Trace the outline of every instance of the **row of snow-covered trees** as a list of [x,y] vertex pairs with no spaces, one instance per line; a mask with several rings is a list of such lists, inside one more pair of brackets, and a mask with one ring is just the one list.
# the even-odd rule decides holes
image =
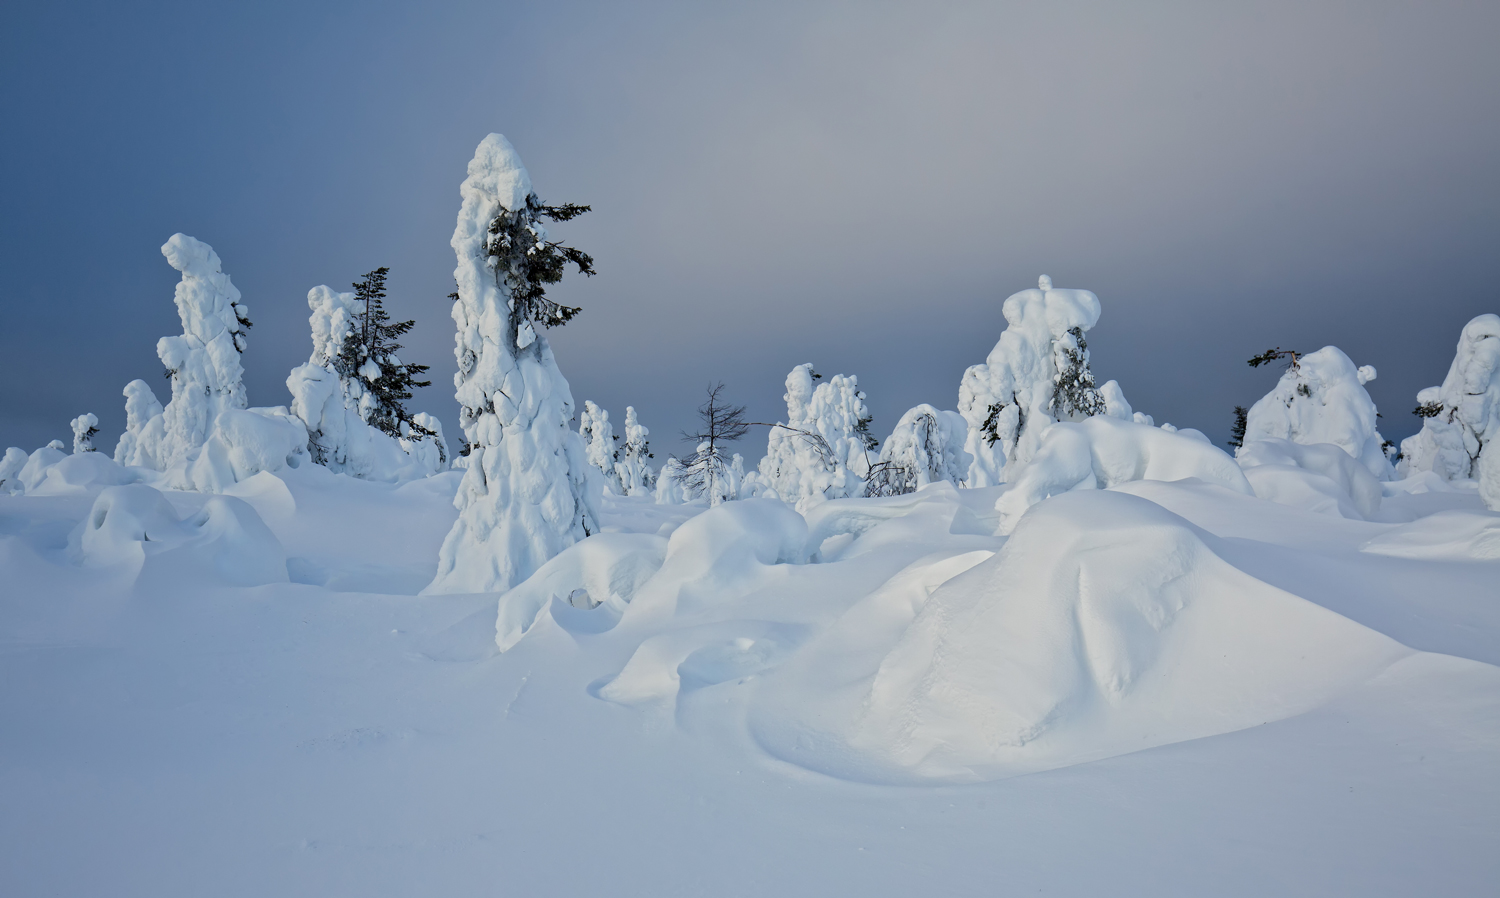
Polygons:
[[[496,133],[479,145],[460,190],[462,202],[451,244],[455,252],[456,393],[463,430],[464,473],[454,501],[460,513],[442,548],[431,592],[495,591],[516,585],[564,548],[599,531],[604,493],[676,503],[774,495],[804,511],[828,500],[906,493],[940,481],[968,488],[1027,482],[1028,495],[1131,476],[1129,471],[1085,470],[1129,457],[1131,465],[1153,465],[1148,453],[1101,460],[1093,435],[1159,446],[1187,441],[1227,460],[1196,431],[1161,425],[1131,407],[1115,380],[1099,384],[1091,370],[1087,334],[1101,315],[1098,298],[1090,291],[1054,288],[1048,278],[1009,297],[1001,307],[1007,326],[985,361],[964,372],[955,412],[924,404],[905,412],[882,443],[875,438],[865,398],[854,375],[819,376],[808,363],[786,377],[786,420],[755,423],[711,389],[692,453],[653,466],[648,431],[628,406],[622,444],[606,412],[589,401],[575,420],[574,400],[542,330],[567,323],[580,312],[545,295],[569,265],[590,276],[593,259],[551,238],[543,222],[568,222],[588,206],[543,204],[514,148]],[[116,449],[115,460],[160,471],[167,486],[214,491],[254,473],[309,462],[359,477],[397,480],[444,470],[450,458],[437,420],[404,407],[425,367],[402,362],[397,341],[413,323],[391,321],[383,308],[385,269],[372,271],[348,294],[317,286],[308,294],[313,354],[288,377],[291,408],[248,408],[241,376],[249,313],[210,246],[178,233],[162,249],[182,278],[175,295],[184,333],[161,339],[157,350],[171,381],[172,397],[164,407],[143,380],[126,386],[127,428]],[[1411,475],[1475,481],[1489,505],[1500,504],[1500,316],[1481,315],[1466,326],[1447,380],[1419,395],[1423,428],[1394,456],[1376,429],[1376,409],[1363,385],[1376,375],[1331,346],[1307,355],[1274,351],[1251,362],[1285,361],[1286,369],[1272,392],[1241,413],[1236,442],[1243,466],[1271,441],[1331,446],[1379,480]],[[748,472],[730,445],[757,425],[767,428],[767,452],[757,470]],[[11,449],[0,463],[0,489],[37,458]],[[89,414],[74,420],[75,452],[90,452],[98,421]],[[1039,458],[1071,460],[1044,477],[1035,473]],[[62,454],[60,442],[37,453]]]

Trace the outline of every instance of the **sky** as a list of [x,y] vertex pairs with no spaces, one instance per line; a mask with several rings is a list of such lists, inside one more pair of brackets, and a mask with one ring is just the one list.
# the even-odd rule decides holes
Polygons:
[[[597,401],[621,429],[627,404],[652,431],[657,457],[691,448],[678,440],[711,382],[761,422],[784,417],[783,378],[797,363],[858,376],[882,439],[905,409],[923,402],[954,409],[964,368],[983,361],[1003,329],[1002,300],[1048,273],[1057,286],[1094,290],[1104,311],[1088,340],[1098,380],[1117,379],[1135,409],[1225,441],[1235,405],[1249,405],[1273,387],[1277,372],[1244,363],[1269,346],[1311,350],[1331,343],[1380,374],[1369,386],[1390,439],[1416,431],[1415,392],[1442,381],[1464,322],[1500,307],[1495,255],[1500,244],[1500,5],[1492,2],[1022,3],[265,3],[11,3],[0,9],[0,446],[69,442],[72,416],[95,412],[106,451],[124,428],[122,387],[138,377],[169,398],[155,341],[180,330],[161,244],[179,230],[214,246],[255,321],[243,361],[251,405],[287,405],[286,373],[309,356],[307,290],[323,283],[343,290],[368,270],[389,266],[390,310],[417,322],[401,358],[433,366],[411,407],[440,416],[455,447],[451,237],[467,162],[486,133],[503,132],[522,156],[543,201],[589,203],[594,211],[552,232],[596,257],[596,278],[568,277],[548,295],[585,311],[548,335],[577,403]],[[766,448],[757,431],[740,448],[751,462]]]

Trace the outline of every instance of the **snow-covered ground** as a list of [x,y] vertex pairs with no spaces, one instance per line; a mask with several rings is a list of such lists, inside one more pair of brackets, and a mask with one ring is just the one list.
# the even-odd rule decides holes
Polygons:
[[148,489],[91,452],[60,461],[25,495],[0,495],[0,895],[120,895],[1474,895],[1491,893],[1500,874],[1500,521],[1472,488],[1443,488],[1432,474],[1382,485],[1375,515],[1351,515],[1359,488],[1268,457],[1248,490],[1202,477],[1069,491],[1022,509],[1006,537],[995,504],[1007,486],[960,490],[941,480],[909,496],[827,501],[801,515],[773,498],[688,506],[606,496],[602,534],[573,545],[508,594],[422,596],[454,518],[459,471],[399,484],[362,481],[309,464],[253,476],[217,495]]

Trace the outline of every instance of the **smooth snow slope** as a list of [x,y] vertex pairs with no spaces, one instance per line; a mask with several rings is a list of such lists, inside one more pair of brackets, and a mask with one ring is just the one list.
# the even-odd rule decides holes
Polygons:
[[824,502],[804,518],[772,500],[657,507],[646,497],[605,500],[605,539],[577,544],[503,601],[498,652],[495,594],[419,597],[452,521],[456,473],[394,486],[303,468],[249,478],[221,497],[162,490],[171,514],[145,502],[134,515],[186,535],[170,551],[206,560],[223,544],[187,533],[209,502],[255,512],[286,554],[288,580],[244,588],[195,565],[135,564],[125,525],[94,542],[120,557],[81,558],[83,531],[108,482],[0,499],[0,894],[131,895],[1330,895],[1487,894],[1500,869],[1500,566],[1494,515],[1469,491],[1386,495],[1375,523],[1285,506],[1202,481],[1138,482],[1046,498],[1023,516],[1009,539],[996,536],[998,488],[959,491],[941,482],[908,497]]

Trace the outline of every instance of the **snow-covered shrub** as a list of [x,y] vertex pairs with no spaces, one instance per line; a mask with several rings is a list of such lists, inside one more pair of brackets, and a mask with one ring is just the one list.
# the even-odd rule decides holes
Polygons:
[[[212,425],[222,411],[246,408],[240,356],[246,347],[245,333],[250,325],[247,309],[211,246],[178,232],[161,249],[168,262],[183,275],[174,293],[184,333],[160,339],[156,350],[172,381],[172,398],[162,412],[131,433],[135,437],[120,463],[145,466],[164,471],[188,461],[208,439]],[[136,399],[148,410],[155,397]],[[136,398],[127,386],[127,417],[131,400]]]
[[28,455],[18,447],[9,447],[0,460],[0,492],[7,493],[17,493],[24,490],[18,477],[28,461]]
[[810,363],[796,366],[786,378],[786,425],[771,428],[768,438],[768,449],[759,466],[759,480],[802,513],[824,500],[862,496],[870,464],[867,453],[876,446],[867,429],[871,418],[855,376],[836,375],[815,385],[816,376]]
[[964,447],[974,460],[963,478],[971,488],[1006,482],[1005,465],[1029,460],[1042,431],[1054,421],[1077,421],[1103,412],[1129,420],[1132,412],[1116,382],[1096,388],[1084,334],[1098,322],[1101,304],[1091,291],[1053,288],[1049,277],[1043,275],[1037,288],[1020,291],[1006,299],[1001,309],[1008,325],[984,363],[967,368],[961,384],[958,410],[969,426]]
[[123,465],[137,465],[156,469],[160,469],[154,458],[143,451],[142,437],[149,424],[157,429],[158,433],[147,439],[147,445],[158,445],[163,407],[147,383],[139,378],[127,384],[124,389],[127,420],[126,429],[118,441],[114,456],[116,462]]
[[1500,449],[1490,448],[1500,437],[1500,315],[1486,314],[1475,317],[1463,327],[1453,362],[1441,386],[1424,389],[1419,393],[1417,413],[1423,417],[1422,430],[1402,442],[1400,470],[1404,475],[1430,470],[1446,480],[1477,479],[1481,485],[1481,493],[1489,507],[1500,511]]
[[1236,461],[1195,431],[1179,432],[1100,415],[1078,423],[1059,423],[1045,430],[1031,459],[1012,470],[1009,489],[995,502],[1000,515],[1000,533],[1010,534],[1025,511],[1048,497],[1079,489],[1103,489],[1122,483],[1141,480],[1172,481],[1195,477],[1249,496],[1254,493]]
[[1332,443],[1363,464],[1378,479],[1389,480],[1392,472],[1383,447],[1384,440],[1377,430],[1377,408],[1363,385],[1376,377],[1375,368],[1368,366],[1358,367],[1338,348],[1329,346],[1315,352],[1294,357],[1274,389],[1248,409],[1243,443],[1247,445],[1261,439],[1282,439],[1301,444]]
[[655,504],[680,505],[686,503],[690,497],[683,481],[683,464],[677,459],[669,456],[659,473],[654,490]]
[[625,495],[626,491],[617,468],[620,454],[607,412],[591,401],[586,400],[580,420],[579,434],[584,444],[585,455],[591,465],[600,471],[604,478],[605,488],[615,495]]
[[648,460],[653,457],[649,447],[649,430],[639,423],[634,408],[627,405],[625,423],[626,442],[619,452],[619,459],[615,464],[616,475],[625,494],[630,496],[651,495],[654,491],[656,480],[656,472]]
[[[446,468],[448,453],[435,419],[421,414],[404,421],[405,409],[389,395],[393,388],[381,393],[371,388],[389,378],[411,377],[411,373],[397,361],[371,383],[357,372],[369,364],[372,343],[357,336],[362,310],[356,293],[339,293],[324,285],[308,291],[313,350],[308,362],[290,371],[286,384],[293,397],[291,411],[308,430],[308,450],[313,461],[340,473],[371,480],[396,481],[428,476]],[[371,415],[397,429],[393,436],[367,421]]]
[[73,454],[96,451],[92,439],[98,432],[98,417],[90,412],[71,420],[70,425],[73,432]]
[[940,410],[923,403],[907,411],[901,418],[881,449],[879,462],[871,473],[871,495],[889,495],[911,492],[928,484],[943,481],[960,485],[973,460],[964,447],[967,430],[965,419],[956,412]]
[[1236,457],[1258,498],[1357,520],[1370,520],[1378,512],[1382,496],[1380,483],[1371,472],[1339,447],[1332,444],[1301,444],[1282,439],[1262,439],[1245,444]]
[[599,530],[597,506],[602,487],[577,435],[568,428],[575,407],[569,386],[557,367],[549,343],[535,328],[564,323],[578,312],[545,299],[545,285],[559,280],[566,260],[591,273],[589,257],[548,240],[541,219],[568,220],[584,208],[542,206],[517,153],[503,136],[492,133],[479,144],[461,188],[462,204],[451,243],[456,255],[456,396],[470,459],[454,503],[461,513],[441,548],[437,574],[427,593],[504,591],[524,580],[559,551]]

